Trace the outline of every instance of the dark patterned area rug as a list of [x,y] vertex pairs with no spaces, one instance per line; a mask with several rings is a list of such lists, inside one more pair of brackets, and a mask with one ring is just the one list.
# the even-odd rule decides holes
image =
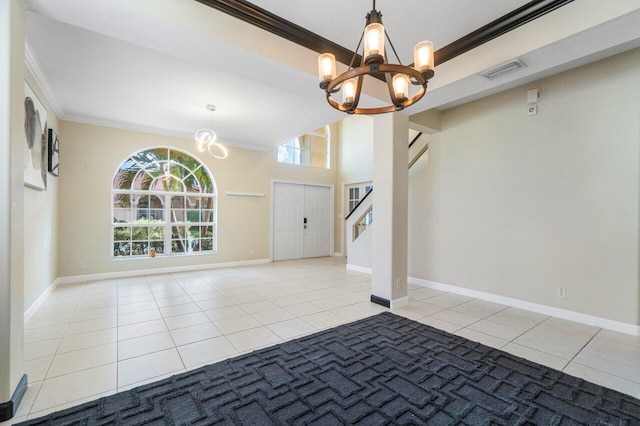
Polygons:
[[640,425],[640,400],[509,354],[389,313],[378,315],[224,361],[26,422],[21,425],[93,425],[116,424],[131,425],[298,424],[355,424],[374,425],[381,424],[548,425]]

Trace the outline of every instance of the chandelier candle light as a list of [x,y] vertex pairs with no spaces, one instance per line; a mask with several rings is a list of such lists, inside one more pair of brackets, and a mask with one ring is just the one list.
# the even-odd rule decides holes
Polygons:
[[[321,54],[318,59],[319,85],[326,93],[327,100],[331,106],[341,111],[351,114],[376,114],[399,111],[413,104],[422,98],[426,91],[428,80],[434,76],[434,65],[433,44],[429,41],[423,41],[414,46],[414,66],[406,66],[402,65],[395,49],[382,23],[382,14],[375,9],[375,0],[373,0],[373,8],[366,18],[366,25],[347,71],[337,76],[335,56],[330,53]],[[386,106],[374,108],[357,108],[362,88],[363,79],[366,74],[374,76],[384,75],[388,87],[391,104]],[[387,62],[385,52],[385,38],[388,42],[399,64],[391,64]],[[363,40],[364,44],[360,67],[352,68]],[[420,90],[413,96],[409,95],[409,84],[419,86]],[[332,95],[342,90],[342,104],[335,100]]]

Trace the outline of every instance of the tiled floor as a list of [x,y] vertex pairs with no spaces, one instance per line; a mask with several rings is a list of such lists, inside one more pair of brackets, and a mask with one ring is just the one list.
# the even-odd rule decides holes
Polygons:
[[[386,309],[370,303],[370,279],[368,275],[346,270],[343,258],[325,258],[255,266],[148,276],[59,286],[25,326],[25,357],[30,386],[14,422],[32,418],[259,348],[372,315]],[[640,337],[634,337],[467,297],[414,286],[409,289],[410,305],[392,312],[512,353],[640,398]]]

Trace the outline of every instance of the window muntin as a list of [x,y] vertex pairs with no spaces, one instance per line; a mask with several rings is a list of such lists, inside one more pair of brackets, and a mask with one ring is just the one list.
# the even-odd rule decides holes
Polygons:
[[310,133],[306,134],[288,141],[278,146],[276,151],[277,157],[277,162],[291,164],[325,168],[330,168],[330,154],[329,125]]
[[346,194],[346,208],[345,215],[349,215],[357,206],[360,202],[373,188],[372,182],[363,182],[357,183],[349,184],[345,186]]
[[114,175],[112,190],[112,256],[116,258],[149,256],[152,249],[160,256],[203,253],[212,254],[216,252],[216,198],[214,181],[208,169],[197,159],[188,154],[172,148],[152,148],[135,153],[123,162]]
[[349,188],[349,212],[354,211],[352,210],[356,207],[360,200],[359,191],[360,187],[351,187],[353,188]]

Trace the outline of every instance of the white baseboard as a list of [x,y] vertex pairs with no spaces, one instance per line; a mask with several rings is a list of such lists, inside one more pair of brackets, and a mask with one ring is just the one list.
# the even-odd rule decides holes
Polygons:
[[334,252],[332,256],[335,257],[343,257],[343,254],[340,252]]
[[[462,295],[535,312],[602,328],[636,336],[640,336],[640,325],[631,324],[591,315],[522,300],[466,288],[435,282],[413,277],[408,277],[408,283]],[[350,264],[346,264],[347,269],[371,274],[372,269],[365,267]]]
[[139,276],[181,272],[186,272],[213,269],[241,266],[247,266],[271,263],[270,259],[256,259],[252,260],[229,262],[183,266],[169,267],[149,269],[111,272],[63,277],[57,279],[58,284],[64,284],[111,279]]
[[[426,280],[408,276],[408,283],[497,303],[586,324],[640,337],[640,325],[635,325],[600,317],[522,300],[480,291]],[[254,265],[270,263],[270,259],[257,259],[253,260],[210,264],[160,268],[130,271],[123,271],[63,277],[56,279],[24,313],[25,322],[35,313],[40,306],[59,284],[63,284],[147,275],[215,269],[229,267]],[[371,274],[371,268],[348,264],[345,269]],[[402,307],[409,303],[408,297],[391,301],[392,309]]]
[[347,264],[346,267],[346,269],[370,274],[372,273],[372,269],[370,268],[358,266],[357,265]]
[[408,296],[393,300],[390,301],[391,306],[389,307],[392,309],[400,308],[408,305],[409,303],[409,298]]
[[38,309],[44,302],[47,298],[55,289],[60,283],[60,279],[58,278],[44,290],[42,294],[38,297],[24,313],[24,322],[26,323],[35,313]]
[[640,326],[591,315],[517,299],[480,291],[421,279],[412,277],[408,277],[408,283],[413,284],[488,301],[518,308],[573,321],[636,336],[640,336]]

